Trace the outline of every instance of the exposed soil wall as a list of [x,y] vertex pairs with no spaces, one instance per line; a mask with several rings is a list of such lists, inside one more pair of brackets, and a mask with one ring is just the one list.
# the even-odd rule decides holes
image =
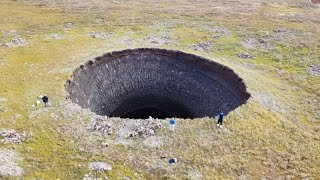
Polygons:
[[198,56],[177,51],[158,49],[133,49],[108,53],[89,61],[75,70],[70,80],[66,83],[66,88],[72,101],[84,108],[89,108],[94,112],[101,115],[140,118],[138,113],[151,114],[158,114],[153,112],[158,110],[168,116],[172,116],[184,118],[206,117],[204,116],[214,117],[220,109],[226,113],[245,103],[250,96],[242,79],[229,68],[207,59]]
[[311,3],[316,4],[320,4],[320,0],[310,0]]

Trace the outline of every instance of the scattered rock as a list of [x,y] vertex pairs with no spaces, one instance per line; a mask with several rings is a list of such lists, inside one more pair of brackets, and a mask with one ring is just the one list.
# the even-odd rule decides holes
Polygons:
[[48,36],[48,38],[53,39],[64,39],[64,36],[60,34],[52,34]]
[[105,162],[91,162],[89,165],[90,170],[92,170],[102,172],[108,172],[112,170],[112,166]]
[[112,35],[101,32],[92,32],[89,34],[92,38],[105,39],[103,40],[110,38],[111,36]]
[[19,166],[18,166],[17,162],[21,160],[20,156],[15,152],[17,151],[6,149],[0,149],[0,177],[5,176],[21,176],[24,172],[24,170]]
[[127,137],[130,137],[141,136],[145,138],[151,136],[155,135],[155,130],[160,128],[163,126],[159,123],[155,122],[146,120],[142,125],[137,125],[133,127],[132,131],[128,133]]
[[168,36],[150,36],[144,39],[144,40],[149,43],[154,44],[161,45],[165,45],[174,44],[175,42],[175,40],[174,40]]
[[291,32],[291,30],[283,28],[278,28],[280,29],[275,29],[274,32],[279,33],[287,33]]
[[209,42],[205,42],[203,43],[193,44],[189,45],[190,48],[197,51],[201,51],[209,53],[212,52],[213,44],[214,43]]
[[276,29],[272,32],[276,33],[272,35],[273,40],[280,41],[282,41],[286,38],[284,37],[290,36],[294,37],[295,36],[295,32],[292,30],[284,28],[278,28],[280,29]]
[[75,27],[75,23],[71,22],[66,22],[68,23],[65,23],[64,27],[67,28],[74,28]]
[[2,44],[2,46],[7,47],[14,47],[23,46],[27,45],[27,44],[26,40],[18,35],[15,35],[14,39],[13,39],[9,42]]
[[320,76],[320,65],[313,65],[312,67],[308,69],[308,73],[312,75]]
[[251,55],[247,53],[243,52],[239,54],[238,53],[238,57],[242,59],[255,59],[254,56]]
[[0,143],[5,144],[21,144],[27,139],[31,138],[33,136],[30,134],[25,133],[27,132],[18,133],[14,131],[16,130],[4,130],[0,131]]
[[270,51],[274,49],[266,40],[253,38],[247,38],[243,40],[242,45],[247,48],[250,49],[257,47],[259,47],[264,50]]
[[110,135],[112,134],[114,130],[111,124],[108,122],[103,118],[99,117],[94,117],[92,121],[91,128],[93,131],[97,131],[102,133],[104,135]]

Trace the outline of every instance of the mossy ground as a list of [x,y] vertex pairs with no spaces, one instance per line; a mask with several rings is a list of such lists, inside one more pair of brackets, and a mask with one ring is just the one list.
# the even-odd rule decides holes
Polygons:
[[[138,1],[13,1],[5,0],[0,2],[0,43],[9,42],[17,34],[26,39],[28,45],[16,47],[0,47],[0,96],[8,100],[0,103],[0,129],[33,132],[33,139],[20,145],[0,145],[4,148],[14,148],[23,156],[22,166],[25,171],[22,179],[80,179],[89,172],[88,163],[96,160],[109,162],[114,167],[110,173],[96,175],[100,177],[107,176],[111,179],[120,179],[125,176],[134,179],[153,179],[157,178],[172,179],[196,178],[190,172],[201,174],[203,179],[260,179],[264,177],[272,179],[284,177],[295,179],[307,178],[316,179],[320,178],[320,133],[320,76],[308,75],[308,68],[312,65],[320,65],[320,28],[319,23],[320,9],[301,0],[266,1],[262,0],[213,1],[166,1],[156,2],[144,0]],[[200,55],[214,60],[230,67],[244,79],[252,96],[249,102],[227,116],[224,130],[217,129],[211,119],[179,120],[175,134],[170,133],[165,129],[155,133],[166,141],[160,149],[152,149],[141,146],[142,139],[136,139],[135,146],[115,146],[111,149],[99,149],[99,153],[85,150],[70,136],[60,129],[79,119],[91,118],[76,116],[53,120],[51,114],[63,117],[62,109],[66,94],[64,84],[75,68],[89,59],[110,51],[139,47],[157,47],[175,49]],[[247,49],[241,43],[247,36],[268,41],[274,49],[267,51],[257,47]],[[159,161],[162,154],[178,157],[180,163],[173,167],[147,169]],[[45,110],[41,107],[31,107],[36,97],[45,93],[52,99],[54,106]],[[176,43],[168,44],[156,44],[145,42],[144,38],[155,35],[165,35],[173,39]],[[189,45],[204,42],[213,42],[212,52],[193,51]],[[111,35],[108,39],[91,38],[89,32],[103,32]],[[255,59],[241,59],[237,55],[242,52],[246,52],[255,56]],[[225,36],[214,29],[224,27],[231,33]],[[50,34],[62,34],[64,39],[49,39]],[[37,110],[46,112],[30,118]],[[65,27],[68,22],[74,23],[74,27]],[[285,28],[286,32],[276,30]]]

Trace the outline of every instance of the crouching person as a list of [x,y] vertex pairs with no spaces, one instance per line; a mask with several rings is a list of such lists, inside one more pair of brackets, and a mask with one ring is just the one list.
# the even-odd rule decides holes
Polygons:
[[41,99],[42,99],[42,100],[46,107],[47,107],[51,106],[51,102],[50,104],[48,96],[44,95],[43,97],[42,95],[37,98]]

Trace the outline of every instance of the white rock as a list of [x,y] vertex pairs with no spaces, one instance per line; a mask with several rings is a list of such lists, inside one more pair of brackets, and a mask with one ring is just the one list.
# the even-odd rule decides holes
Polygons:
[[107,172],[112,170],[112,166],[105,162],[92,162],[89,164],[89,168],[92,170],[104,172]]

